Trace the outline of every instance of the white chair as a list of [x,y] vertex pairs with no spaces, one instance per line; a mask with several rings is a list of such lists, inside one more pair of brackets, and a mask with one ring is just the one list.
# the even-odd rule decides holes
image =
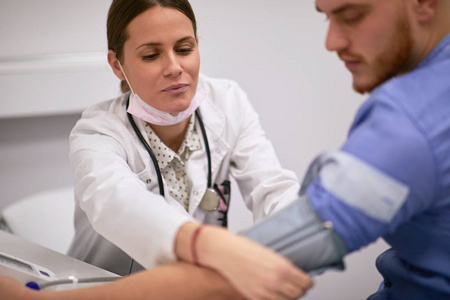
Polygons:
[[74,211],[75,205],[73,187],[65,187],[55,189],[47,190],[30,195],[24,198],[20,199],[5,207],[1,213],[2,220],[5,224],[11,233],[33,242],[61,253],[66,254],[75,233],[74,224]]

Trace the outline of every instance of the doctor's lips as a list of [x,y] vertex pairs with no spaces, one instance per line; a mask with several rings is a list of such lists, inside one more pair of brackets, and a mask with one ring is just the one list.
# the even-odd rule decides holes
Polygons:
[[171,94],[178,94],[183,93],[188,89],[189,85],[187,84],[178,84],[176,85],[172,85],[168,87],[161,91]]

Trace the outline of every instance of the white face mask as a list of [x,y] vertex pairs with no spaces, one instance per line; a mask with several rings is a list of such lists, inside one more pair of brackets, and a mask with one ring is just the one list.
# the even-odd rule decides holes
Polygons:
[[145,102],[136,94],[132,92],[130,95],[130,101],[129,106],[127,112],[151,124],[162,126],[168,126],[177,124],[183,121],[193,114],[194,112],[205,98],[206,92],[200,89],[198,89],[194,97],[191,101],[190,106],[184,111],[180,112],[175,116],[169,113],[161,111],[151,106]]
[[175,116],[169,113],[158,110],[142,100],[133,90],[121,65],[119,61],[119,65],[131,90],[129,105],[127,112],[131,114],[136,117],[141,119],[148,123],[157,125],[162,126],[168,126],[177,124],[185,120],[194,113],[206,96],[206,92],[204,90],[198,89],[194,97],[191,101],[190,106],[185,110],[179,113]]

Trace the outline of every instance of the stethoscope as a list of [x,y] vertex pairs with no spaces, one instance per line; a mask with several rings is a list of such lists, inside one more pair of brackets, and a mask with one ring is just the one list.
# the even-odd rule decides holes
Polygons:
[[[199,110],[197,108],[195,115],[199,123],[204,141],[208,164],[207,188],[199,205],[200,208],[207,212],[211,212],[218,211],[220,204],[220,198],[224,201],[227,206],[225,211],[219,211],[222,215],[221,219],[218,220],[222,222],[222,226],[227,227],[228,223],[227,217],[230,198],[230,182],[226,180],[222,183],[223,193],[216,184],[212,185],[212,169],[210,149],[206,132]],[[155,155],[150,146],[142,135],[133,119],[132,115],[127,112],[128,119],[140,141],[146,149],[151,158],[157,175],[159,190],[159,194],[164,197],[165,195],[163,181],[158,162]],[[131,259],[129,270],[129,274],[131,274],[133,267],[134,259]],[[126,104],[126,109],[128,109],[129,103],[129,97]],[[228,195],[228,202],[226,199],[225,195]]]
[[[217,186],[212,184],[212,171],[211,156],[210,149],[206,132],[199,110],[198,109],[195,111],[195,115],[199,123],[204,141],[208,164],[207,188],[205,193],[199,205],[204,211],[209,212],[213,212],[218,210],[220,203],[220,197],[225,201],[223,196]],[[154,153],[149,145],[137,127],[136,123],[135,123],[131,114],[127,112],[127,117],[135,132],[139,139],[146,149],[151,158],[157,175],[159,190],[160,195],[164,197],[165,195],[162,176],[160,170],[158,162]],[[128,109],[129,103],[129,98],[125,107]]]

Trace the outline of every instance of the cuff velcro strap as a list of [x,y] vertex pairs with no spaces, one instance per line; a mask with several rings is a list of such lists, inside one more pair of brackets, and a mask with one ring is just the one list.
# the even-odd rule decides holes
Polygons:
[[276,251],[288,259],[301,269],[311,275],[319,274],[329,268],[340,269],[344,269],[342,258],[348,252],[347,248],[340,237],[336,234],[330,222],[323,222],[312,208],[306,196],[304,194],[297,202],[277,214],[269,217],[257,224],[249,230],[242,233],[246,237],[251,239]]

